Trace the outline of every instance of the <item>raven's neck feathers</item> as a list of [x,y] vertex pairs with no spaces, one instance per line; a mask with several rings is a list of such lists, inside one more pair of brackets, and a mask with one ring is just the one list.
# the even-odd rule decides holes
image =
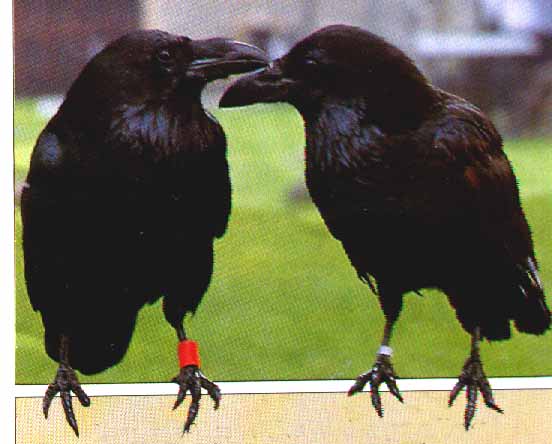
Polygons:
[[385,144],[385,139],[400,138],[417,130],[440,104],[441,100],[437,90],[432,87],[418,70],[414,70],[406,81],[398,83],[400,87],[377,90],[364,94],[358,93],[345,98],[328,95],[315,107],[301,112],[305,121],[307,140],[307,155],[311,155],[322,169],[332,165],[334,169],[354,167],[361,157],[365,159],[372,157],[376,163],[382,154],[377,149]]
[[406,63],[402,70],[391,71],[386,78],[383,74],[374,79],[367,78],[360,81],[356,79],[348,85],[340,85],[339,90],[326,92],[320,99],[304,103],[298,103],[297,107],[306,121],[316,120],[330,108],[340,107],[349,108],[359,114],[364,122],[378,127],[386,133],[391,135],[404,133],[417,129],[424,121],[439,100],[439,95],[436,90],[419,70],[411,63]]
[[100,151],[102,146],[117,147],[121,149],[131,151],[133,155],[144,155],[154,160],[161,160],[183,150],[190,153],[206,151],[210,146],[217,146],[215,137],[219,137],[222,131],[216,119],[206,112],[199,101],[196,102],[179,104],[174,101],[140,104],[136,105],[123,104],[106,111],[100,108],[94,119],[83,119],[79,117],[82,113],[71,112],[70,108],[61,108],[59,114],[65,116],[61,120],[67,123],[71,133],[86,135],[85,139],[91,141],[93,148]]
[[364,156],[373,154],[376,162],[380,153],[375,150],[370,154],[370,146],[377,147],[386,134],[378,127],[366,121],[366,104],[362,98],[357,98],[345,101],[336,102],[323,106],[315,119],[304,120],[307,138],[307,158],[312,159],[319,169],[323,171],[330,169],[337,172],[342,169],[354,169]]
[[128,106],[120,109],[118,117],[112,121],[110,131],[115,137],[122,141],[138,141],[137,146],[142,147],[153,147],[158,157],[166,157],[177,151],[200,152],[207,150],[213,141],[209,140],[213,132],[209,129],[214,125],[218,125],[204,110],[199,104],[181,109],[175,109],[166,104],[155,106]]

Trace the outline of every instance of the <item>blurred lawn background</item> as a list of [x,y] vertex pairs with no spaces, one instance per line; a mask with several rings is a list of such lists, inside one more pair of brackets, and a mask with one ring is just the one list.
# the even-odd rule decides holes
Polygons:
[[[233,210],[227,235],[216,244],[215,272],[212,283],[195,316],[186,320],[187,334],[200,342],[203,371],[215,381],[310,379],[352,379],[371,366],[381,337],[384,320],[376,298],[357,278],[338,242],[331,238],[311,202],[294,202],[289,199],[289,192],[303,180],[303,153],[304,139],[301,119],[292,107],[277,104],[214,112],[227,133],[233,188]],[[461,328],[444,295],[434,291],[424,291],[424,298],[408,294],[392,340],[395,370],[402,377],[452,377],[458,375],[469,351],[469,337]],[[520,185],[523,203],[532,228],[543,279],[551,304],[552,280],[552,139],[506,141],[506,150],[514,166]],[[80,379],[84,382],[166,382],[177,373],[175,333],[165,320],[159,303],[142,308],[128,353],[119,365],[100,374]],[[16,331],[16,383],[21,384],[47,384],[54,376],[57,365],[46,356],[43,346],[43,329],[39,313],[34,313],[27,298],[23,275],[20,210],[16,207]],[[539,337],[514,333],[512,341],[482,344],[482,355],[488,376],[525,376],[552,375],[552,336],[551,332]],[[15,103],[15,167],[16,183],[24,179],[34,141],[46,122],[38,113],[32,99]],[[79,315],[67,307],[67,316]],[[101,328],[101,320],[89,329]]]

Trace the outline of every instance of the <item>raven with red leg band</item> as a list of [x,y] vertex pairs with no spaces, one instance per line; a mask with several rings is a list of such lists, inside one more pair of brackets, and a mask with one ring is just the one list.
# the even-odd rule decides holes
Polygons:
[[172,410],[177,409],[182,403],[188,390],[192,398],[188,411],[188,416],[184,426],[184,432],[188,432],[196,417],[199,409],[199,403],[201,396],[201,388],[205,389],[214,402],[214,408],[218,409],[221,397],[220,388],[208,379],[205,376],[200,370],[200,360],[198,346],[197,342],[186,339],[184,328],[181,326],[176,328],[178,339],[179,337],[178,353],[180,372],[172,381],[179,385],[179,391]]
[[[153,30],[140,30],[128,34],[110,44],[89,62],[69,90],[63,103],[37,139],[21,200],[26,285],[33,308],[41,313],[45,331],[46,353],[60,365],[44,397],[43,412],[46,417],[55,396],[59,391],[68,424],[79,434],[70,396],[71,390],[84,407],[91,403],[80,385],[76,373],[95,374],[117,364],[124,356],[130,342],[139,310],[163,296],[163,315],[176,331],[179,342],[186,339],[183,326],[183,316],[196,310],[209,284],[213,269],[213,242],[224,235],[230,214],[231,190],[223,128],[202,107],[201,92],[209,81],[266,66],[267,59],[263,52],[251,45],[220,38],[197,40]],[[218,406],[221,391],[199,371],[199,358],[190,343],[183,345],[183,362],[188,364],[175,379],[179,386],[177,406],[188,389],[193,397],[185,424],[186,431],[196,417],[203,386]]]

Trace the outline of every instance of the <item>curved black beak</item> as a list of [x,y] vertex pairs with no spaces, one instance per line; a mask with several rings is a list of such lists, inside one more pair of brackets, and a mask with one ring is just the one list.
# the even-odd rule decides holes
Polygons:
[[220,100],[219,107],[231,107],[244,106],[260,102],[285,102],[289,101],[292,90],[296,83],[296,81],[285,76],[280,67],[280,62],[277,60],[268,67],[258,72],[242,77],[231,84],[227,89]]
[[267,66],[269,62],[268,56],[260,49],[250,44],[232,40],[220,38],[211,38],[211,39],[191,41],[191,46],[193,53],[194,60],[188,65],[186,72],[187,76],[207,81],[228,77],[233,74],[237,74],[247,72]]

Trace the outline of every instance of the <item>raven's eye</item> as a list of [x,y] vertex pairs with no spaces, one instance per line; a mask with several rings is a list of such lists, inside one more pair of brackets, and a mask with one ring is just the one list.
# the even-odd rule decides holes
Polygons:
[[314,67],[318,65],[318,61],[314,59],[310,58],[308,58],[304,60],[304,64],[309,68]]
[[157,59],[163,63],[171,62],[170,61],[172,60],[172,56],[170,52],[166,49],[163,49],[157,53]]

